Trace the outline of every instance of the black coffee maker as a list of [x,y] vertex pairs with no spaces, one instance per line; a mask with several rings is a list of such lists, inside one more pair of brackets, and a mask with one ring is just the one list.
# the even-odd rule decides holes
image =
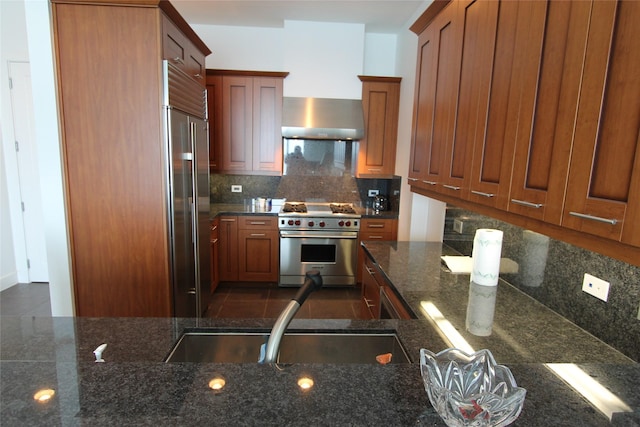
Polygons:
[[373,202],[373,208],[375,213],[379,213],[388,209],[388,199],[386,196],[382,195],[376,195]]

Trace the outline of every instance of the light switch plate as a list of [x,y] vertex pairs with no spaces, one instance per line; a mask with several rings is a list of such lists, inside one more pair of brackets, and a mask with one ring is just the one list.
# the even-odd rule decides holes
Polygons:
[[375,189],[369,189],[368,192],[368,197],[374,197],[378,195],[379,194],[379,190]]
[[585,292],[602,300],[606,302],[608,300],[608,296],[610,285],[610,283],[589,274],[585,273],[584,275],[582,289]]

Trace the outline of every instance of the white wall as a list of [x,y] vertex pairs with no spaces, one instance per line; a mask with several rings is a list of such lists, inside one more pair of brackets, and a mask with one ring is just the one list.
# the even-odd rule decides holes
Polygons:
[[51,310],[53,316],[70,316],[74,314],[69,243],[66,219],[61,148],[58,122],[51,31],[50,6],[48,0],[27,0],[25,4],[25,11],[34,100],[34,110],[36,129],[36,143],[38,155],[42,204],[46,211],[43,219],[48,263]]
[[23,1],[0,1],[0,123],[2,155],[0,159],[0,280],[0,290],[3,290],[19,282],[28,280],[27,255],[22,225],[22,215],[20,207],[20,196],[17,163],[14,142],[13,118],[11,108],[11,97],[9,87],[9,61],[24,62],[29,61],[24,6]]

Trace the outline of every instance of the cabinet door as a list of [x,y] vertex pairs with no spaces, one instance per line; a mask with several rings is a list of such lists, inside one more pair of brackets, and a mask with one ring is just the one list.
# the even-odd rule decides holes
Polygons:
[[527,61],[519,72],[523,87],[520,106],[519,121],[513,165],[512,180],[508,203],[508,211],[556,224],[560,224],[566,186],[566,179],[569,163],[584,57],[587,46],[587,34],[591,12],[591,2],[585,1],[570,2],[558,1],[532,2],[533,12],[527,14],[527,21],[532,29],[531,36],[517,50],[526,54],[523,60]]
[[262,281],[277,282],[279,275],[279,236],[276,216],[243,216],[239,218],[239,272],[238,279],[242,281]]
[[495,30],[495,44],[491,74],[488,109],[479,109],[486,117],[484,127],[478,131],[482,133],[473,149],[470,188],[468,199],[480,203],[495,207],[506,206],[511,174],[511,165],[518,123],[518,105],[520,98],[520,77],[517,65],[519,60],[518,47],[531,36],[528,24],[520,28],[521,21],[526,21],[526,8],[535,2],[498,2],[498,18]]
[[282,153],[282,133],[281,135],[283,80],[279,78],[255,77],[253,81],[253,146],[252,163],[247,164],[254,173],[273,175],[281,175],[283,158]]
[[587,43],[589,47],[585,60],[568,181],[568,188],[562,220],[562,225],[569,228],[640,246],[640,183],[640,142],[639,137],[640,119],[640,53],[638,42],[640,38],[640,2],[633,1],[606,2],[597,0],[593,5]]
[[230,172],[247,171],[252,169],[253,143],[253,81],[252,77],[234,76],[223,76],[222,81],[223,116],[222,137],[222,170]]
[[361,317],[364,319],[380,319],[380,287],[374,276],[375,274],[375,268],[368,257],[365,257],[364,261],[362,264],[362,298]]
[[220,217],[219,238],[219,245],[218,268],[220,281],[238,281],[238,238],[237,217],[225,216]]
[[442,180],[444,158],[447,147],[453,138],[457,88],[457,78],[460,61],[459,37],[455,20],[458,2],[452,2],[442,11],[419,37],[418,58],[416,77],[416,96],[414,108],[412,143],[410,157],[409,184],[431,190],[438,190]]
[[384,80],[376,81],[374,77],[359,76],[363,81],[362,98],[365,126],[365,137],[359,142],[357,172],[359,177],[370,175],[393,175],[395,171],[396,145],[398,122],[400,87],[400,79],[389,81]]
[[480,147],[489,141],[484,140],[490,86],[491,82],[499,3],[491,0],[460,1],[457,20],[462,33],[460,45],[461,54],[459,79],[455,79],[458,92],[454,139],[448,141],[444,156],[441,192],[455,197],[468,198],[472,165],[474,147]]
[[222,76],[206,76],[206,83],[207,97],[209,120],[209,167],[211,172],[218,172],[221,168],[221,156],[223,140],[222,125],[222,107],[223,103],[222,90]]
[[220,246],[219,239],[219,231],[220,221],[218,217],[212,221],[210,231],[210,254],[211,260],[210,267],[211,271],[210,276],[211,276],[210,293],[214,293],[220,281],[219,276],[219,250]]

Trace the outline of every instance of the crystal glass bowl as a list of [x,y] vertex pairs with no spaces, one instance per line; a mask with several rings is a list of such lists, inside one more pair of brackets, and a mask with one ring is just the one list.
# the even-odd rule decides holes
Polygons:
[[508,368],[497,364],[491,352],[487,349],[468,354],[454,347],[435,354],[427,349],[421,349],[420,355],[421,373],[430,402],[448,426],[506,426],[513,422],[520,414],[526,393],[524,388],[518,387],[512,374]]

